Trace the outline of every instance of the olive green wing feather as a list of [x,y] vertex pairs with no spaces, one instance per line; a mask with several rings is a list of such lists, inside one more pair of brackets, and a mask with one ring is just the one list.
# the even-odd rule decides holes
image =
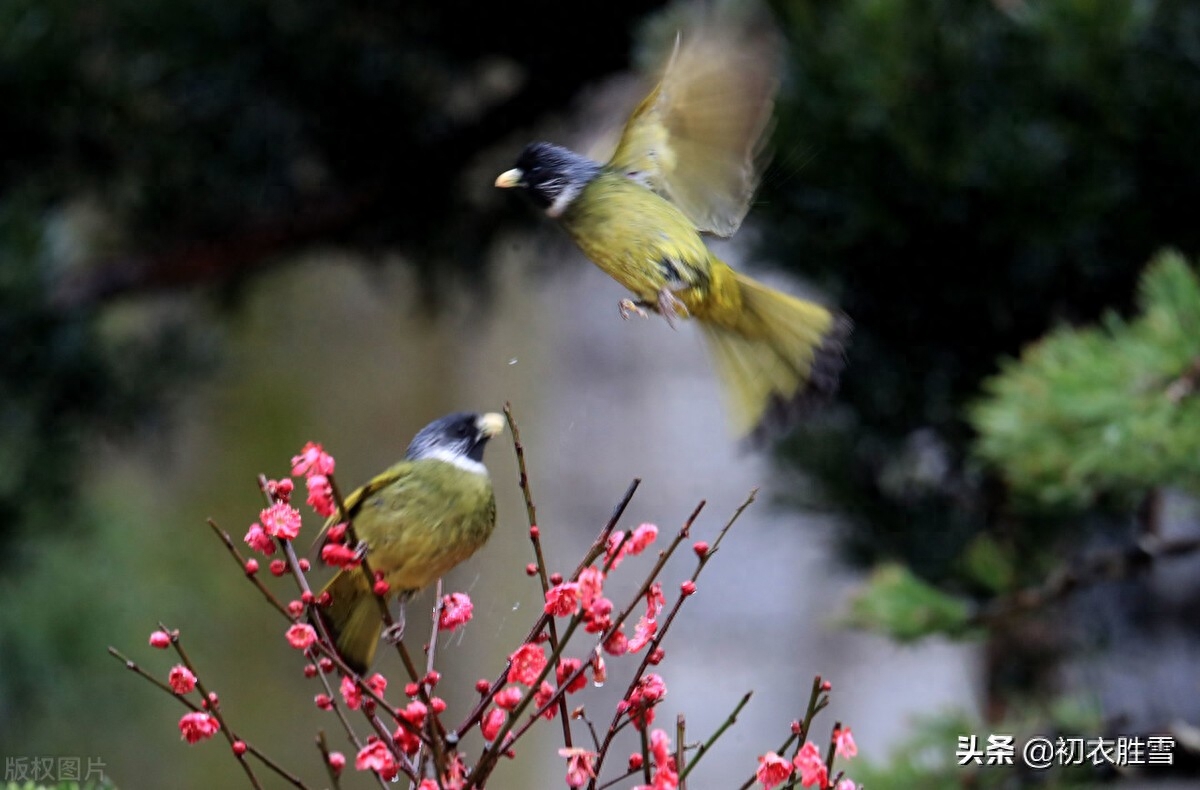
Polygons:
[[468,472],[438,460],[418,460],[402,466],[385,487],[364,497],[354,516],[358,536],[368,544],[373,567],[386,573],[391,584],[399,589],[417,589],[432,581],[475,552],[489,537],[495,525],[495,506],[491,483],[487,476]]
[[781,68],[782,42],[772,25],[757,11],[728,4],[722,12],[698,20],[680,33],[661,81],[636,109],[626,125],[609,166],[644,184],[676,204],[700,231],[728,237],[737,230],[747,212],[766,159],[764,152]]
[[[394,482],[405,473],[406,468],[410,466],[410,462],[403,461],[394,465],[387,470],[373,478],[364,485],[356,489],[344,498],[345,507],[351,518],[355,516],[365,499]],[[341,513],[334,513],[325,523],[310,547],[309,553],[312,557],[319,551],[324,542],[324,536],[331,527],[344,520]]]

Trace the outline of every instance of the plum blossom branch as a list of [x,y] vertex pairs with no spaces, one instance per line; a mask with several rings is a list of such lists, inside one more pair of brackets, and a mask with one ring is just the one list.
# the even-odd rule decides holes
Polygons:
[[[170,636],[170,644],[193,678],[195,687],[199,692],[209,714],[215,718],[229,743],[236,758],[245,771],[250,782],[256,788],[262,787],[245,758],[246,746],[233,732],[228,726],[221,711],[217,695],[206,689],[182,644],[178,632],[167,628],[163,623],[159,622],[159,629]],[[295,778],[284,772],[281,776],[292,781],[295,786],[304,787]]]
[[[641,483],[640,478],[634,478],[619,501],[609,519],[577,568],[572,578],[578,578],[580,573],[606,551],[608,538],[620,520]],[[502,671],[466,718],[455,730],[452,736],[456,741],[467,731],[480,721],[485,711],[504,684],[511,666],[511,662]],[[550,614],[542,612],[522,642],[529,643],[541,633],[550,619]]]
[[[542,547],[530,479],[526,467],[524,447],[520,438],[520,432],[510,403],[506,402],[503,409],[510,431],[519,470],[519,487],[523,493],[529,525],[529,535],[535,556],[536,570],[542,589],[543,597],[550,590],[550,584],[546,564]],[[573,742],[565,696],[561,696],[558,703],[565,748],[572,748]],[[554,650],[558,649],[559,637],[555,620],[551,618],[547,621],[550,646]]]
[[[691,542],[696,564],[668,608],[660,576],[690,534],[706,503],[701,500],[657,557],[629,600],[618,607],[602,593],[605,581],[626,555],[640,554],[657,539],[659,528],[649,523],[628,531],[615,532],[641,482],[635,478],[569,578],[549,571],[519,429],[509,404],[504,409],[513,438],[535,562],[526,566],[527,575],[537,575],[545,603],[523,643],[512,653],[496,680],[475,683],[479,698],[459,727],[447,733],[439,718],[447,703],[433,694],[442,677],[436,669],[439,632],[470,620],[471,602],[465,594],[444,595],[439,579],[422,675],[403,641],[396,639],[397,650],[410,681],[403,687],[408,706],[399,709],[384,700],[387,679],[376,673],[365,679],[344,663],[321,610],[332,602],[328,590],[315,595],[308,579],[309,560],[298,558],[293,543],[301,528],[301,513],[290,505],[294,481],[258,479],[267,504],[244,541],[264,556],[282,552],[269,566],[273,576],[292,575],[300,596],[285,603],[258,576],[258,559],[245,557],[212,519],[207,523],[258,593],[288,621],[287,640],[305,656],[304,675],[318,680],[324,690],[313,699],[319,709],[334,712],[355,749],[354,768],[370,772],[383,789],[403,773],[413,790],[477,790],[484,787],[499,763],[543,719],[560,715],[567,787],[601,790],[640,776],[642,788],[686,790],[689,778],[715,743],[735,723],[752,696],[747,692],[704,743],[688,745],[685,714],[677,713],[673,740],[663,728],[651,729],[656,707],[667,692],[665,679],[650,670],[665,658],[662,645],[703,571],[758,491],[753,489],[712,540]],[[304,475],[311,507],[331,525],[322,558],[327,564],[360,569],[370,585],[382,621],[391,632],[397,628],[388,606],[388,584],[373,570],[333,476],[334,459],[311,441],[292,462],[292,476]],[[808,739],[814,716],[827,705],[830,686],[817,676],[803,722],[796,721],[782,747],[759,757],[759,767],[744,788],[759,782],[765,790],[803,786],[829,788],[835,756],[851,757],[857,752],[848,728],[835,724],[825,756]],[[150,637],[153,647],[174,646],[180,661],[163,684],[111,647],[109,653],[190,709],[179,724],[185,738],[193,743],[223,731],[253,788],[262,786],[244,756],[248,751],[297,788],[305,785],[231,732],[214,695],[201,685],[177,634],[164,628]],[[597,687],[609,678],[603,655],[617,657],[643,653],[621,671],[633,670],[631,679],[602,739],[582,703],[570,712],[567,696],[585,688],[589,670]],[[599,779],[619,733],[634,727],[638,745],[615,778]],[[323,730],[315,741],[332,788],[338,788],[348,757],[330,748]],[[462,737],[477,724],[485,744],[471,767],[460,750]],[[596,638],[582,656],[568,655],[567,648],[582,627]],[[583,719],[590,736],[590,748],[575,747],[570,719]],[[371,730],[363,742],[347,714],[360,709]],[[642,604],[647,608],[630,637],[622,629]],[[194,688],[203,696],[199,705],[182,696]],[[837,774],[839,788],[854,785]],[[781,754],[797,743],[792,759]],[[400,727],[389,733],[388,716]]]
[[332,790],[340,790],[340,775],[345,763],[344,755],[330,751],[325,732],[320,730],[315,740],[318,749],[322,756],[322,761],[330,779]]
[[686,784],[683,779],[683,775],[686,771],[685,752],[686,720],[684,715],[681,711],[676,718],[676,742],[677,748],[675,753],[676,769],[679,773],[680,777],[680,790],[686,790]]
[[[208,715],[208,711],[204,707],[193,702],[148,672],[113,646],[109,646],[106,651],[116,659],[124,664],[126,668],[172,697],[194,713]],[[307,788],[301,781],[251,743],[234,738],[229,742],[243,744],[245,750],[251,753],[265,765],[293,786],[299,788]],[[243,761],[249,777],[252,773]],[[242,757],[234,746],[235,756]],[[208,700],[208,696],[204,694],[203,699]],[[252,784],[257,780],[253,778]],[[222,729],[226,729],[222,723]]]
[[273,607],[287,618],[292,619],[286,608],[278,599],[262,582],[257,576],[258,568],[258,561],[253,558],[247,559],[243,557],[236,547],[230,535],[219,527],[213,519],[209,518],[206,522],[228,550],[234,560],[243,571],[247,577]]

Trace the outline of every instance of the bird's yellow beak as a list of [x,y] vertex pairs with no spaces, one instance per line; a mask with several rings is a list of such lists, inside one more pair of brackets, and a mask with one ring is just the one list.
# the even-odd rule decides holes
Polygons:
[[499,188],[512,188],[521,186],[523,182],[524,174],[522,170],[518,168],[513,168],[499,175],[495,181],[495,186]]
[[489,439],[501,433],[506,423],[505,419],[501,414],[495,413],[486,413],[479,417],[476,424],[478,429],[483,436]]

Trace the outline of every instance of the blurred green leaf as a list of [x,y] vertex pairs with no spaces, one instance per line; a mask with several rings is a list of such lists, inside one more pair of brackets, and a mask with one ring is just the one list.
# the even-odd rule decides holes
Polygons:
[[852,599],[846,622],[850,625],[883,633],[900,642],[910,642],[934,634],[941,634],[957,637],[966,636],[971,609],[967,602],[944,593],[918,578],[906,568],[897,564],[886,564],[875,569],[864,585]]
[[1147,269],[1139,287],[1140,316],[1129,321],[1112,312],[1096,328],[1060,328],[1024,351],[1019,360],[1005,362],[1002,373],[984,382],[986,397],[969,411],[980,436],[975,451],[998,468],[1014,491],[1030,505],[1083,507],[1106,493],[1135,497],[1156,486],[1176,486],[1200,492],[1200,279],[1178,252],[1162,252]]
[[1016,580],[1016,574],[1012,552],[1004,547],[989,533],[981,533],[969,544],[963,557],[964,573],[967,579],[977,584],[993,595],[1011,590]]

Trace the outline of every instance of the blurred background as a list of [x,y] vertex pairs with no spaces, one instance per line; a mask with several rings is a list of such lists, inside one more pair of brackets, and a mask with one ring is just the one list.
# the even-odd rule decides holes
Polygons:
[[[666,642],[664,722],[686,712],[690,736],[705,738],[751,688],[756,696],[696,777],[697,787],[737,787],[802,714],[813,674],[833,682],[832,707],[817,724],[849,723],[862,751],[848,773],[872,787],[1189,786],[1200,774],[1200,564],[1195,560],[1200,520],[1200,289],[1191,260],[1200,248],[1200,6],[1184,0],[860,0],[772,2],[789,47],[769,170],[744,230],[717,253],[780,287],[841,307],[857,326],[837,403],[767,449],[745,449],[726,430],[717,388],[693,327],[616,318],[621,291],[529,206],[490,185],[528,140],[548,138],[586,151],[601,145],[641,97],[680,12],[656,3],[612,1],[586,20],[577,4],[293,0],[3,0],[0,12],[0,492],[0,755],[94,757],[121,788],[241,786],[243,775],[220,743],[182,745],[176,724],[183,708],[125,671],[105,651],[111,643],[164,676],[171,662],[144,642],[160,619],[177,628],[236,730],[318,787],[326,780],[312,738],[319,727],[351,752],[282,636],[285,623],[258,599],[204,523],[208,516],[239,538],[262,507],[254,476],[279,476],[305,441],[320,441],[337,457],[339,483],[349,489],[397,459],[416,429],[450,410],[515,408],[552,567],[569,572],[634,476],[644,481],[621,526],[653,521],[668,535],[705,498],[695,534],[709,540],[755,485],[762,495],[732,532]],[[475,621],[438,644],[452,718],[471,704],[475,678],[495,675],[540,608],[511,444],[500,438],[487,450],[500,508],[496,538],[445,582],[474,596]],[[957,735],[1173,736],[1175,765],[1047,771],[955,764]],[[496,773],[494,787],[562,786],[555,725]],[[579,700],[603,723],[625,683],[612,661],[613,682]],[[612,582],[632,592],[652,558],[625,564]],[[409,605],[410,638],[422,641],[428,592]],[[685,561],[668,569],[669,591],[691,569]],[[388,654],[379,667],[399,685],[400,669]]]

